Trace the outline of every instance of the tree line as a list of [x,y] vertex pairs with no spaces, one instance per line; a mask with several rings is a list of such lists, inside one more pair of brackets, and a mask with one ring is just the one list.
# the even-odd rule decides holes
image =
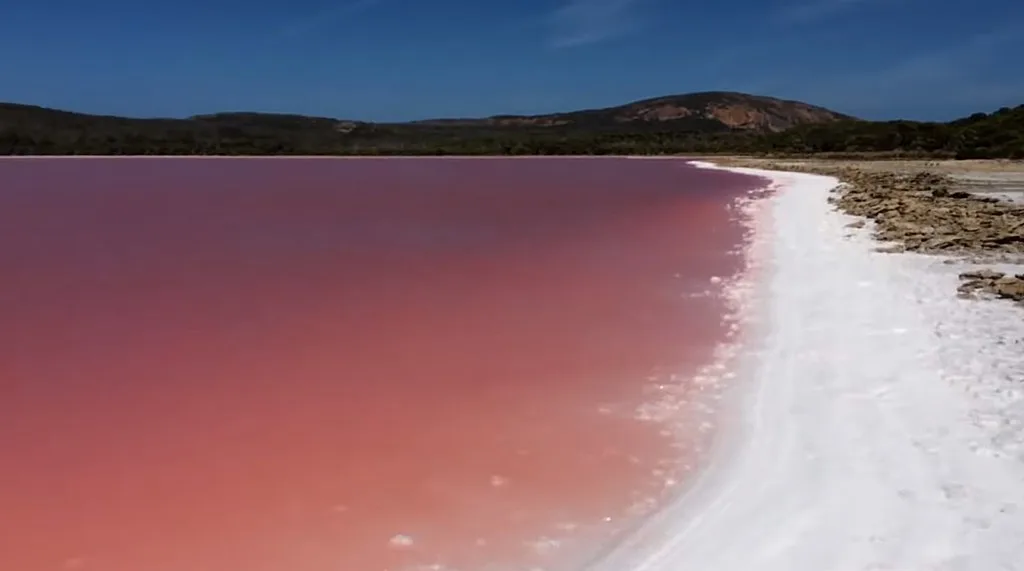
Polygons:
[[762,138],[755,143],[752,150],[770,153],[901,153],[915,155],[966,159],[999,158],[1024,159],[1024,105],[1013,108],[1004,108],[990,114],[978,113],[962,119],[946,123],[903,121],[873,122],[863,121],[843,121],[825,125],[803,125]]
[[86,115],[20,105],[0,105],[0,154],[17,155],[575,155],[724,153],[782,155],[875,153],[958,158],[1024,158],[1024,105],[1002,109],[990,114],[980,113],[948,123],[903,121],[880,122],[853,120],[800,125],[778,133],[756,133],[691,122],[682,128],[668,124],[628,125],[612,129],[578,125],[555,127],[354,123],[314,117],[244,113],[221,114],[183,119],[134,119]]

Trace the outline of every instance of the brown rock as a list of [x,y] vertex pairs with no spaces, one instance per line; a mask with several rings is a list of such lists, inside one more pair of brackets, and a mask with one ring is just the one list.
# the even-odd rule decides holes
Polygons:
[[[877,252],[894,253],[906,251],[939,254],[983,262],[995,260],[1012,261],[1024,256],[1024,207],[972,194],[963,190],[954,190],[958,183],[949,177],[931,172],[905,173],[862,170],[842,165],[833,167],[788,163],[757,166],[781,170],[811,172],[833,176],[842,181],[828,200],[841,212],[871,220],[875,237],[882,242],[891,242],[876,248]],[[1015,300],[1019,286],[1018,281],[994,283],[1004,275],[988,270],[964,273],[960,290],[969,294],[985,292]],[[858,221],[847,226],[858,229],[867,225]]]
[[982,270],[977,270],[960,273],[959,276],[961,279],[976,280],[996,280],[1005,276],[1004,272],[1000,272],[989,269],[980,269]]
[[995,281],[992,286],[992,291],[999,297],[1011,299],[1017,301],[1024,301],[1024,280],[1016,277],[1004,277]]

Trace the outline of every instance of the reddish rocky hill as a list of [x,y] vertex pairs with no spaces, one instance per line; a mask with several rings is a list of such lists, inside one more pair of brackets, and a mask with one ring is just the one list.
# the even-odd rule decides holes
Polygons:
[[797,125],[824,124],[853,118],[821,107],[801,102],[733,92],[702,92],[653,98],[607,108],[529,116],[515,115],[504,115],[475,119],[440,119],[416,122],[420,124],[453,126],[540,127],[635,127],[649,125],[664,128],[680,127],[686,130],[709,131],[738,129],[760,132],[778,132]]

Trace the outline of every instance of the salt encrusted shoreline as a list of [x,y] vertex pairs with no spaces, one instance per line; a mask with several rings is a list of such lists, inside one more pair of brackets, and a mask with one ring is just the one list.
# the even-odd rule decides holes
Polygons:
[[[752,166],[773,170],[821,174],[835,177],[843,183],[832,199],[842,212],[864,218],[850,223],[852,227],[858,228],[869,222],[882,252],[897,253],[906,251],[949,256],[947,263],[965,263],[965,270],[960,276],[963,282],[956,290],[966,297],[994,297],[1024,303],[1024,204],[1011,182],[1022,178],[1021,173],[1005,164],[987,164],[988,170],[968,173],[974,175],[957,177],[941,172],[936,163],[893,165],[848,164],[841,161],[776,162],[751,159],[732,159],[724,162],[737,166]],[[1002,172],[1006,175],[1002,193],[999,185],[987,185],[983,192],[978,192],[977,180],[988,180]],[[997,264],[996,268],[983,266]]]
[[720,426],[724,441],[719,453],[688,493],[653,517],[632,539],[593,568],[600,571],[702,569],[721,571],[921,570],[980,571],[1024,568],[1024,311],[1010,304],[973,302],[953,295],[961,268],[954,258],[914,253],[882,253],[870,224],[856,229],[856,218],[838,211],[828,200],[837,179],[807,174],[730,169],[774,178],[778,187],[761,218],[753,245],[765,274],[749,299],[757,306],[746,325],[760,337],[742,349],[743,368],[735,399],[740,413],[734,427]]

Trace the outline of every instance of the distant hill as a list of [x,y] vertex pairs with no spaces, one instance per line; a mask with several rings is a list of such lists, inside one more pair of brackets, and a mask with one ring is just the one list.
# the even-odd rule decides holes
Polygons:
[[418,124],[457,126],[547,127],[612,128],[651,126],[697,131],[726,131],[736,129],[760,132],[778,132],[796,125],[829,123],[854,118],[827,109],[800,102],[733,92],[701,92],[647,99],[613,107],[539,115],[502,115],[479,119],[443,119],[422,121]]
[[241,112],[218,113],[184,118],[141,119],[83,114],[28,105],[0,103],[0,154],[187,155],[380,155],[582,154],[797,153],[877,152],[970,157],[1024,157],[1024,107],[977,114],[949,123],[864,121],[806,103],[732,92],[704,92],[647,99],[615,107],[530,116],[504,115],[484,118],[438,119],[401,123],[376,123],[300,115]]

